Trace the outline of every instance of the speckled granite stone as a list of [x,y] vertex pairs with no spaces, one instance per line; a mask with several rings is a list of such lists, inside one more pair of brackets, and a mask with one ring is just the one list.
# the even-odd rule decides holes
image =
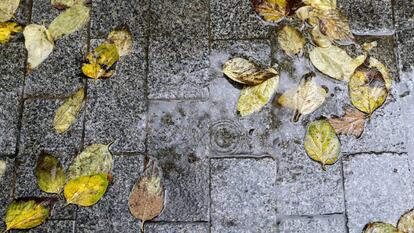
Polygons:
[[18,135],[19,130],[18,129],[19,115],[20,97],[18,91],[12,92],[0,92],[0,99],[2,100],[0,103],[0,154],[6,154],[10,155],[15,154],[16,150],[16,146]]
[[[4,216],[7,210],[8,205],[12,201],[13,197],[13,189],[15,185],[14,182],[15,170],[14,165],[15,167],[14,159],[9,158],[5,156],[0,156],[0,160],[7,162],[6,163],[6,170],[3,177],[0,178],[0,188],[1,186],[0,193],[0,216]],[[3,221],[0,221],[0,229],[4,229],[5,225]]]
[[414,48],[414,29],[407,29],[403,30],[399,30],[397,33],[398,42],[397,47],[398,51],[399,65],[401,72],[406,72],[414,70],[414,56],[411,52]]
[[148,8],[150,0],[133,0],[129,1],[119,0],[94,0],[92,4],[91,21],[91,38],[98,39],[106,38],[110,31],[114,28],[124,24],[127,24],[135,37],[139,37],[146,36],[148,31]]
[[208,233],[208,223],[146,223],[145,226],[145,232],[150,233],[161,233],[159,232],[166,233]]
[[275,182],[277,178],[277,162],[271,159],[253,160],[255,159],[218,159],[216,160],[211,160],[211,211],[211,232],[223,232],[234,233],[243,232],[247,233],[266,232],[276,232],[276,218],[277,210],[276,205],[278,192],[275,187]]
[[345,194],[349,233],[360,233],[367,222],[380,221],[396,224],[401,214],[412,208],[413,198],[413,191],[412,187],[413,183],[408,164],[408,158],[406,154],[399,155],[395,154],[383,154],[377,155],[368,153],[355,156],[351,156],[344,159]]
[[392,6],[392,0],[353,0],[352,5],[350,9],[350,25],[353,32],[357,34],[379,35],[382,34],[392,34],[394,29],[393,17]]
[[396,0],[394,4],[393,3],[394,11],[395,22],[398,28],[413,28],[414,26],[414,2],[410,0]]
[[3,61],[0,67],[0,90],[3,92],[15,92],[20,94],[24,80],[25,63],[26,57],[24,55],[26,50],[24,46],[24,43],[20,42],[9,43],[4,45],[0,45],[0,57],[1,61]]
[[267,31],[268,27],[266,25],[255,12],[249,0],[230,0],[226,1],[218,0],[211,0],[210,4],[211,18],[211,32],[214,39],[232,39],[255,38],[260,38],[267,37],[268,32]]
[[278,228],[278,232],[283,233],[309,233],[313,232],[318,233],[346,233],[347,231],[345,225],[345,215],[336,214],[334,215],[323,216],[297,217],[288,217],[280,221]]
[[154,38],[150,41],[149,54],[149,73],[148,80],[149,92],[148,97],[151,99],[190,99],[208,97],[208,91],[207,86],[209,81],[208,72],[209,63],[208,54],[208,42],[207,38],[199,38],[187,36],[178,36],[174,37],[164,37]]
[[113,180],[106,193],[98,203],[91,207],[79,208],[77,218],[76,232],[91,233],[133,232],[139,232],[140,226],[140,221],[134,218],[129,211],[128,204],[129,196],[133,186],[142,173],[143,167],[143,156],[136,156],[120,155],[118,156],[114,156],[113,176]]
[[24,233],[22,232],[29,233],[58,233],[56,232],[63,233],[75,233],[74,229],[75,223],[75,221],[67,220],[51,220],[35,228],[28,230],[19,230],[21,231],[16,230],[10,231],[13,233]]

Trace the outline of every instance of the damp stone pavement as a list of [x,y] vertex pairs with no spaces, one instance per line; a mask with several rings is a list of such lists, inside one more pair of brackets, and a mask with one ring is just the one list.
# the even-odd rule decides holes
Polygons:
[[[341,137],[342,158],[324,172],[319,165],[308,158],[302,145],[306,125],[319,116],[342,115],[344,106],[349,104],[346,84],[333,81],[318,73],[318,79],[329,88],[329,97],[322,107],[296,124],[291,123],[291,110],[277,108],[274,100],[258,113],[242,118],[236,114],[235,108],[240,88],[223,77],[221,66],[229,58],[235,56],[249,57],[264,66],[277,65],[288,67],[282,71],[279,93],[295,85],[303,74],[314,69],[305,58],[290,58],[280,52],[275,39],[276,28],[260,21],[251,8],[248,0],[92,0],[91,22],[88,27],[58,41],[55,50],[43,64],[29,74],[25,73],[26,53],[22,36],[0,47],[0,159],[7,162],[6,174],[0,181],[0,215],[4,216],[7,205],[14,198],[42,194],[36,186],[33,170],[39,152],[45,151],[57,156],[66,168],[73,158],[89,144],[114,142],[110,149],[114,155],[113,182],[101,202],[89,208],[63,207],[65,203],[58,203],[47,222],[40,227],[24,232],[49,233],[119,233],[139,232],[139,223],[128,211],[128,197],[133,185],[142,173],[144,156],[152,156],[158,160],[163,172],[163,182],[166,189],[165,208],[160,216],[145,224],[145,233],[178,233],[359,233],[369,221],[382,221],[395,224],[400,215],[414,207],[414,92],[414,19],[414,2],[410,0],[338,0],[343,13],[347,15],[358,42],[378,41],[378,45],[371,54],[388,66],[395,80],[391,94],[384,105],[374,113],[361,138]],[[83,78],[80,67],[87,51],[104,39],[109,31],[122,23],[128,24],[135,39],[133,53],[117,62],[115,75],[109,79],[96,81]],[[56,134],[52,128],[54,112],[64,99],[81,87],[87,87],[87,102],[75,124],[66,134]],[[49,0],[22,0],[15,19],[24,24],[35,23],[48,25],[60,12],[52,8]]]

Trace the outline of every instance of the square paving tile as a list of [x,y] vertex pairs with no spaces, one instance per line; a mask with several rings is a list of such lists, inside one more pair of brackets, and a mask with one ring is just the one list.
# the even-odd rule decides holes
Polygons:
[[145,226],[145,232],[150,233],[157,233],[161,232],[166,233],[208,233],[208,223],[146,223]]
[[392,34],[394,28],[392,6],[392,0],[353,0],[352,5],[350,9],[350,23],[352,31],[357,34],[366,34],[370,35],[385,34]]
[[283,233],[308,233],[312,232],[323,233],[347,233],[346,227],[346,223],[345,216],[339,214],[337,215],[320,216],[312,217],[314,216],[306,217],[289,217],[280,221],[278,228],[278,232]]

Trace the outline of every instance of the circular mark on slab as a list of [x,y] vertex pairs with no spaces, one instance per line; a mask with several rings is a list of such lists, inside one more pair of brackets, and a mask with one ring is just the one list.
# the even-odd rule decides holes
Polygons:
[[225,154],[229,154],[236,153],[240,146],[240,142],[241,144],[244,133],[240,124],[231,120],[220,120],[214,123],[209,127],[210,141],[211,147],[213,151]]

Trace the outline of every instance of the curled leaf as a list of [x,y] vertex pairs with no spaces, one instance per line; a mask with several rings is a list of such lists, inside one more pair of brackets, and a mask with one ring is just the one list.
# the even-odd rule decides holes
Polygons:
[[351,78],[349,82],[349,93],[352,104],[358,109],[363,112],[367,113],[370,116],[378,108],[385,102],[388,92],[385,81],[383,78],[381,73],[376,69],[368,69],[366,70],[358,70]]
[[114,44],[118,50],[119,56],[124,56],[128,54],[132,51],[133,43],[133,38],[131,33],[128,28],[120,28],[122,29],[118,29],[111,31],[108,37],[107,42],[111,44]]
[[329,38],[321,33],[319,29],[319,26],[315,26],[312,30],[311,33],[313,42],[319,47],[324,48],[326,48],[332,45],[332,43]]
[[315,161],[320,162],[324,170],[326,170],[325,166],[334,164],[337,160],[341,151],[341,145],[339,140],[336,134],[334,129],[327,120],[318,120],[313,122],[308,125],[307,130],[304,141],[304,146],[307,153],[309,157]]
[[13,18],[13,16],[18,7],[20,3],[20,0],[1,0],[0,3],[0,22],[5,22]]
[[361,55],[355,58],[351,58],[346,52],[346,51],[336,46],[332,45],[326,48],[316,47],[310,52],[310,59],[312,63],[318,70],[334,79],[348,81],[354,72],[356,68],[363,64],[366,59],[367,55]]
[[232,80],[242,84],[251,85],[257,85],[262,83],[270,78],[274,77],[278,73],[272,69],[261,70],[259,66],[245,59],[236,57],[227,61],[223,66],[223,73]]
[[315,74],[311,73],[302,78],[298,87],[289,90],[282,94],[278,99],[278,103],[283,106],[294,110],[295,112],[293,120],[296,123],[302,115],[306,115],[311,113],[321,106],[324,102],[327,94],[327,91],[316,83],[313,79]]
[[282,19],[289,14],[288,4],[288,0],[251,0],[253,6],[255,10],[259,15],[263,17],[265,21],[276,22],[280,21]]
[[406,233],[414,233],[414,210],[410,210],[401,216],[398,222],[397,227],[399,231]]
[[93,53],[89,53],[86,58],[88,62],[82,66],[82,71],[86,76],[91,78],[96,79],[104,77],[109,77],[114,73],[110,70],[112,65],[116,63],[119,59],[119,55],[117,47],[113,44],[103,43],[95,49]]
[[25,27],[23,33],[25,40],[25,46],[28,52],[28,69],[30,70],[35,68],[43,62],[49,55],[53,51],[54,45],[53,39],[50,35],[49,31],[43,26],[34,24],[30,24]]
[[144,174],[137,182],[134,186],[130,195],[128,203],[131,214],[136,218],[141,220],[141,229],[143,229],[144,222],[150,220],[154,218],[160,214],[164,207],[164,190],[156,161],[151,160],[148,164],[145,169]]
[[71,204],[75,204],[81,206],[91,206],[97,203],[102,197],[104,195],[109,184],[108,178],[108,174],[98,174],[94,175],[88,176],[83,176],[71,180],[65,185],[64,190],[64,195],[67,203]]
[[2,160],[0,160],[0,178],[1,180],[4,175],[6,171],[7,165],[6,161]]
[[66,176],[65,176],[63,167],[59,160],[52,155],[43,153],[39,156],[35,170],[35,175],[37,179],[37,183],[40,189],[45,192],[49,193],[60,194],[62,191],[66,181]]
[[258,85],[254,86],[246,86],[242,89],[238,100],[237,109],[241,116],[245,116],[253,113],[254,112],[259,111],[268,103],[275,92],[278,86],[279,81],[279,77],[277,71],[271,68],[270,69],[273,74],[274,72],[274,77],[269,79]]
[[58,9],[63,9],[71,7],[77,4],[85,3],[88,0],[51,0],[51,4],[54,5],[52,6]]
[[62,13],[52,21],[49,27],[50,34],[55,41],[65,36],[75,32],[83,27],[89,21],[90,17],[90,9],[82,4],[76,4]]
[[18,24],[14,22],[2,22],[4,23],[0,23],[0,44],[3,44],[8,43],[11,37],[14,33],[18,33],[22,31],[22,27]]
[[5,217],[6,231],[13,229],[28,229],[33,228],[40,225],[45,222],[49,215],[51,206],[57,199],[51,198],[44,198],[30,197],[28,198],[21,198],[13,201],[9,206],[6,213]]
[[84,88],[80,88],[76,93],[66,99],[64,103],[58,108],[55,114],[53,125],[54,125],[54,129],[59,133],[63,133],[67,131],[72,125],[76,120],[77,117],[85,102],[85,93]]
[[392,84],[392,78],[387,67],[382,63],[376,59],[372,57],[370,57],[369,60],[369,68],[374,68],[378,70],[381,74],[385,82],[385,85],[388,91],[391,90]]
[[303,21],[308,20],[310,18],[310,14],[313,9],[311,6],[304,6],[297,9],[295,13],[298,18]]
[[288,25],[286,25],[279,31],[278,36],[278,42],[280,46],[288,55],[292,56],[301,53],[306,43],[306,41],[304,37],[300,31],[293,27]]
[[366,115],[356,109],[349,107],[345,109],[345,115],[341,117],[334,117],[329,119],[329,122],[338,134],[353,135],[359,138],[363,132],[365,123]]
[[370,223],[365,226],[363,230],[363,233],[402,233],[397,228],[390,224],[386,223],[378,222],[373,222],[375,223]]
[[113,159],[111,154],[109,150],[109,145],[98,144],[94,144],[89,146],[83,151],[78,155],[76,156],[74,160],[71,164],[68,169],[68,179],[73,179],[78,178],[82,176],[85,176],[97,174],[109,174],[111,171],[113,163]]

